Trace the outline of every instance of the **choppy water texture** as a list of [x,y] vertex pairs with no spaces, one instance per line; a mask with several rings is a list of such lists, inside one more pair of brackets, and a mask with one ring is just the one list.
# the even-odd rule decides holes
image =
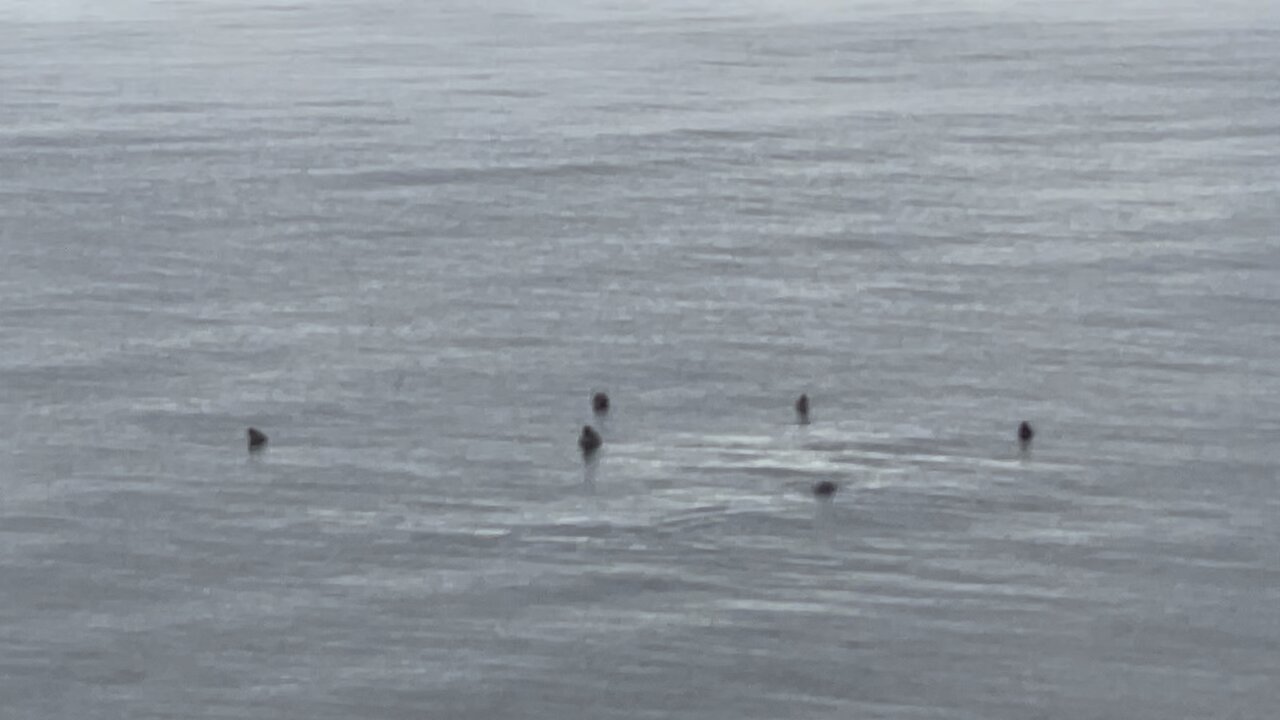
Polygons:
[[[0,425],[0,694],[6,718],[641,718],[1272,719],[1280,705],[1280,504],[1276,492],[1280,373],[1280,14],[1273,3],[1114,3],[560,2],[125,1],[5,3],[0,11]],[[596,388],[614,398],[598,466],[584,470],[575,442]],[[272,435],[269,451],[249,458],[242,433],[252,424]],[[1014,431],[1023,418],[1039,431],[1030,456],[1019,456]],[[796,426],[791,403],[802,390],[813,397],[813,424]],[[819,479],[842,484],[832,502],[816,502],[806,490]]]

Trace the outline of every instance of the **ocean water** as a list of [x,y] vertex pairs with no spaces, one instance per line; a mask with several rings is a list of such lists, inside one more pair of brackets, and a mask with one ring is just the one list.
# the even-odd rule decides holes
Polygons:
[[[1274,719],[1280,704],[1280,245],[1280,11],[1274,3],[744,0],[403,2],[338,0],[4,1],[0,27],[0,717],[24,719],[492,718]],[[585,466],[575,440],[584,422],[601,426],[606,448]],[[268,451],[249,456],[243,434],[251,424],[272,436]],[[797,426],[790,404],[801,391],[813,397],[813,423]],[[1019,452],[1014,429],[1025,418],[1038,429],[1030,452]],[[593,390],[614,398],[607,418],[590,417]],[[841,484],[830,502],[808,492],[820,479]]]

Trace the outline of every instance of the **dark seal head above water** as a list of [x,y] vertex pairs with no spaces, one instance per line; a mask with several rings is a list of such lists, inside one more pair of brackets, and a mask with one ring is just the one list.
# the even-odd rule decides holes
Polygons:
[[592,397],[591,403],[593,411],[596,415],[607,413],[610,407],[610,401],[607,394],[603,392],[597,392]]
[[797,414],[799,421],[803,424],[808,423],[809,419],[810,405],[810,401],[807,394],[801,394],[794,404],[794,408]]
[[600,449],[603,442],[602,438],[598,432],[590,426],[584,426],[580,435],[578,443],[581,450],[585,456],[590,456]]
[[250,451],[254,451],[262,449],[266,446],[268,439],[267,435],[256,428],[249,427],[246,432],[248,447]]
[[815,497],[824,498],[831,497],[836,493],[838,486],[835,482],[827,480],[816,482],[812,487],[812,491]]
[[1025,445],[1030,443],[1034,436],[1034,430],[1028,422],[1024,421],[1020,423],[1018,430],[1018,438],[1021,444]]

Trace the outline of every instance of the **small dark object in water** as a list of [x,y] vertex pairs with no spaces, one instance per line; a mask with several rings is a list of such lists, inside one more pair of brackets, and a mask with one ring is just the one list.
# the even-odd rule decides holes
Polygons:
[[583,427],[578,443],[584,455],[589,456],[595,453],[602,445],[603,441],[599,433],[588,425]]
[[1022,421],[1018,429],[1018,439],[1023,445],[1030,443],[1034,436],[1034,430],[1028,422]]
[[838,488],[836,482],[825,480],[814,484],[812,488],[813,494],[817,497],[830,497],[834,495]]
[[796,401],[794,405],[795,410],[799,418],[802,423],[807,423],[809,419],[810,403],[809,397],[805,394],[802,394]]
[[250,427],[246,432],[249,451],[260,450],[266,446],[268,439],[267,435],[258,429]]
[[609,397],[603,392],[596,392],[592,398],[592,407],[595,414],[603,414],[608,412],[610,405]]

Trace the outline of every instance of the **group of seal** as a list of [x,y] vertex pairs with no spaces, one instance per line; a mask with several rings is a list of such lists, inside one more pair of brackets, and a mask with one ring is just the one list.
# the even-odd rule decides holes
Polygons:
[[[585,459],[590,460],[603,445],[603,439],[599,432],[590,425],[584,425],[578,440],[578,445]],[[267,435],[256,428],[250,427],[246,432],[249,452],[254,452],[264,449],[268,441]],[[798,424],[807,425],[810,421],[810,400],[807,394],[801,394],[794,403]],[[610,406],[609,396],[603,392],[595,392],[591,399],[592,412],[598,417],[608,414]],[[815,497],[826,498],[833,496],[839,488],[836,482],[828,480],[816,482],[810,489]],[[1020,446],[1025,450],[1029,447],[1035,433],[1031,425],[1026,421],[1022,421],[1017,430],[1017,436]]]
[[[579,438],[578,443],[585,459],[589,461],[603,445],[602,436],[590,425],[584,425]],[[798,424],[805,425],[810,424],[810,411],[811,403],[808,394],[801,394],[794,403]],[[828,498],[834,495],[838,489],[838,484],[829,480],[824,480],[811,485],[811,491],[815,497]],[[1017,436],[1020,445],[1024,450],[1028,448],[1034,436],[1034,431],[1028,421],[1022,421],[1017,430]],[[609,398],[604,392],[596,392],[592,398],[592,408],[596,416],[607,414],[609,407]]]
[[[578,441],[579,446],[585,458],[590,459],[603,444],[603,440],[599,432],[589,425],[584,425]],[[597,392],[592,395],[591,404],[593,412],[598,418],[609,412],[610,403],[608,395],[603,392]]]

